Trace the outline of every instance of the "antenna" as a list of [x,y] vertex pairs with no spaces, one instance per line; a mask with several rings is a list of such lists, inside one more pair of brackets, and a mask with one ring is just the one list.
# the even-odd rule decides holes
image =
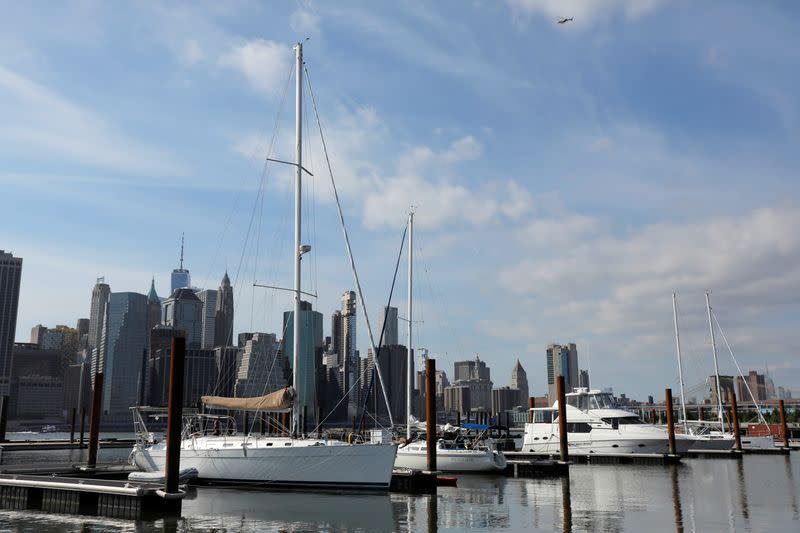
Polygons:
[[183,270],[183,266],[184,248],[184,234],[182,231],[181,241],[181,245],[180,264],[180,270]]

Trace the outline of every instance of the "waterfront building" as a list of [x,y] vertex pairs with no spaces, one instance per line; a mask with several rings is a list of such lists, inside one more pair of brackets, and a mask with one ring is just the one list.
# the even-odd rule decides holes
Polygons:
[[514,368],[512,369],[511,382],[511,389],[517,390],[517,399],[515,405],[524,406],[528,406],[529,391],[529,387],[526,373],[524,369],[521,365],[519,359],[517,359]]
[[471,411],[470,396],[470,387],[466,385],[452,385],[444,388],[443,394],[444,398],[444,409],[446,413],[459,413],[465,420],[467,416]]
[[316,412],[317,403],[316,398],[316,370],[321,362],[322,352],[324,348],[323,325],[323,317],[321,313],[313,310],[310,302],[301,301],[301,311],[299,328],[300,332],[300,339],[299,368],[293,368],[294,363],[293,348],[293,311],[285,311],[283,317],[283,326],[284,336],[282,344],[282,352],[293,372],[298,372],[298,379],[300,394],[296,401],[301,412],[305,408],[309,418]]
[[203,289],[196,294],[202,303],[201,336],[201,346],[204,348],[212,348],[216,345],[216,321],[217,309],[218,291],[211,289]]
[[[515,388],[505,386],[505,387],[496,388],[492,389],[492,414],[498,415],[511,410],[518,405],[519,395],[519,390]],[[498,423],[502,423],[502,420],[498,419]]]
[[22,264],[23,260],[19,257],[14,257],[12,253],[0,249],[0,396],[8,395],[10,391],[10,381],[12,361],[12,354],[15,337],[21,280]]
[[234,323],[234,300],[233,291],[228,274],[226,270],[218,290],[215,312],[215,346],[232,346]]
[[171,295],[178,289],[191,287],[191,281],[189,269],[184,269],[184,236],[182,232],[181,241],[180,264],[179,268],[173,270],[171,274]]
[[95,374],[99,371],[100,353],[100,346],[108,301],[111,292],[109,285],[105,283],[104,277],[98,277],[92,291],[89,322],[88,341],[87,350],[90,357],[90,368],[91,382],[93,387]]
[[579,374],[577,349],[575,343],[569,343],[564,345],[554,344],[547,345],[546,354],[548,393],[548,397],[551,403],[555,401],[556,395],[556,378],[560,375],[564,376],[565,388],[565,392],[571,392],[575,388],[579,386]]
[[138,402],[145,377],[144,366],[147,353],[147,297],[143,294],[131,292],[110,293],[106,309],[106,313],[103,325],[98,358],[93,367],[104,374],[103,393],[103,415],[114,421],[130,420],[129,408]]
[[390,346],[399,345],[398,330],[398,311],[397,307],[383,306],[379,315],[378,328],[375,333],[379,337],[374,338],[377,344],[378,340],[383,330],[383,337],[382,346]]
[[59,349],[43,349],[33,343],[13,343],[12,350],[14,362],[9,380],[10,395],[7,415],[9,419],[59,422],[63,421],[64,412],[63,369],[63,355]]
[[192,290],[187,288],[182,288],[177,290],[164,302],[164,324],[167,326],[180,329],[184,331],[186,338],[186,347],[189,349],[197,349],[201,347],[202,333],[202,302]]

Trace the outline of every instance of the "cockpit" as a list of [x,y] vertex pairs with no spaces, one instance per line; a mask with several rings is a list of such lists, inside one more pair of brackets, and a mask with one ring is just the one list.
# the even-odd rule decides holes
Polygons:
[[588,392],[584,390],[566,396],[567,404],[577,408],[583,411],[598,409],[612,409],[616,408],[616,403],[610,393],[594,392]]

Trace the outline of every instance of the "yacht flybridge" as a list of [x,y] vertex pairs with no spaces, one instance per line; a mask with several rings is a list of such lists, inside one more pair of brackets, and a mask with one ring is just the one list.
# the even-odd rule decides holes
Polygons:
[[[608,454],[668,454],[668,434],[665,428],[644,423],[638,415],[618,407],[611,394],[585,388],[577,388],[574,392],[566,394],[566,424],[568,435],[568,450],[571,455]],[[558,401],[551,408],[533,408],[534,423],[526,423],[522,451],[530,453],[554,455],[559,453]],[[676,435],[676,452],[680,454],[688,451],[696,440],[692,436]]]
[[[180,463],[183,468],[196,468],[199,480],[208,482],[262,484],[271,486],[330,487],[388,490],[397,448],[395,444],[379,442],[358,444],[308,437],[301,434],[300,413],[301,409],[296,401],[298,388],[303,385],[296,371],[293,376],[293,386],[257,398],[229,398],[205,396],[201,399],[207,408],[264,413],[291,413],[291,427],[287,436],[261,436],[238,430],[234,419],[227,416],[201,415],[185,420],[180,449]],[[300,334],[301,256],[311,250],[310,246],[301,245],[301,206],[302,174],[305,170],[302,163],[302,135],[303,53],[302,42],[294,46],[296,61],[296,160],[289,164],[295,168],[295,220],[293,264],[294,272],[293,369],[300,368]],[[146,428],[140,412],[134,407],[134,423],[138,439],[130,457],[137,466],[146,471],[162,471],[166,463],[166,442],[156,442]]]

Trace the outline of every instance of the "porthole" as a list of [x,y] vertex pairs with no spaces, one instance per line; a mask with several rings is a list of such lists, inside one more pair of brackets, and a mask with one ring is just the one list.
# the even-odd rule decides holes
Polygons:
[[612,448],[618,448],[619,446],[618,444],[614,444],[613,443]]

